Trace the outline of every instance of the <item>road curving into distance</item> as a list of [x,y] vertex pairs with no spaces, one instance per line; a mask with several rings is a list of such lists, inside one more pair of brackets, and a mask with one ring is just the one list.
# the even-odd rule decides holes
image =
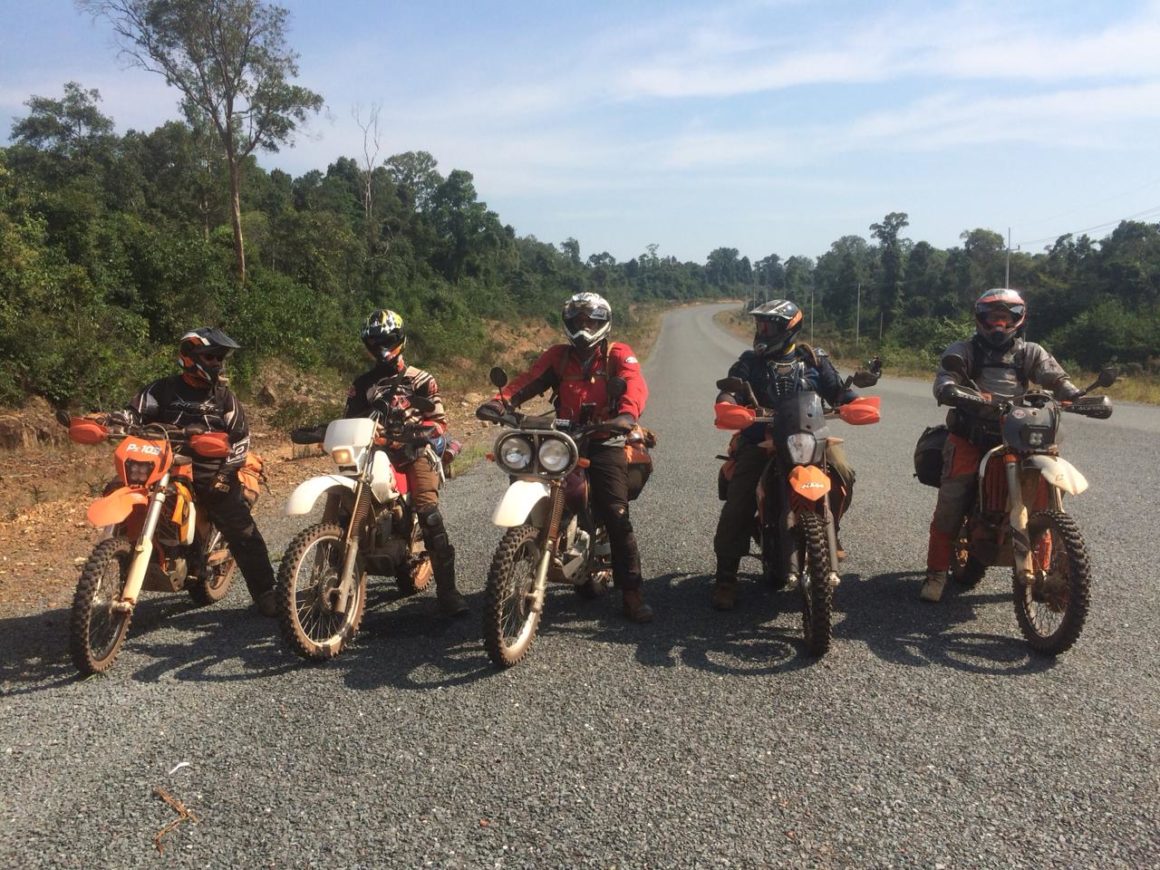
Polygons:
[[[645,369],[652,394],[644,422],[659,433],[655,475],[633,510],[655,622],[642,627],[623,622],[616,597],[585,603],[563,587],[551,591],[540,636],[526,662],[503,674],[490,667],[478,635],[483,581],[499,532],[487,520],[506,480],[486,463],[449,483],[444,504],[472,617],[452,622],[436,617],[433,593],[399,601],[384,580],[372,579],[371,606],[359,638],[341,658],[322,666],[306,666],[284,650],[272,624],[249,615],[241,583],[220,605],[196,610],[183,596],[148,597],[139,609],[120,659],[108,676],[78,682],[67,659],[65,611],[0,621],[0,865],[27,867],[158,866],[154,836],[177,816],[153,791],[160,786],[198,815],[164,837],[166,866],[633,867],[715,866],[1141,867],[1160,860],[1160,669],[1154,513],[1160,481],[1154,456],[1160,409],[1124,405],[1107,421],[1065,418],[1064,450],[1093,486],[1068,503],[1087,539],[1095,574],[1091,615],[1077,646],[1055,662],[1032,656],[1018,635],[1007,576],[995,568],[978,588],[929,607],[916,600],[934,492],[911,477],[911,451],[921,428],[941,418],[925,382],[882,379],[882,423],[857,429],[834,423],[859,474],[853,510],[842,530],[850,556],[837,593],[833,650],[819,662],[805,656],[794,593],[768,591],[746,575],[737,610],[723,615],[708,608],[717,461],[728,437],[711,426],[714,385],[744,345],[712,324],[713,306],[673,309]],[[301,524],[265,506],[264,528],[275,553]]]

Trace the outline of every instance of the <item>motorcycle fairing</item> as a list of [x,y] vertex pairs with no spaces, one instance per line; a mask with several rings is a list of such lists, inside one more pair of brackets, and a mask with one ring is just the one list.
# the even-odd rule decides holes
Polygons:
[[1088,489],[1088,483],[1085,477],[1071,464],[1062,457],[1036,454],[1025,458],[1024,463],[1038,469],[1045,480],[1050,484],[1072,495],[1077,495]]
[[795,493],[811,501],[816,501],[827,495],[832,485],[829,477],[820,467],[812,465],[807,466],[799,465],[792,470],[788,477],[789,484]]
[[148,504],[148,495],[140,487],[118,487],[112,492],[97,499],[88,507],[87,517],[90,523],[98,528],[117,525],[125,520],[130,514],[135,506],[144,506]]
[[356,486],[356,480],[341,475],[334,474],[318,476],[307,480],[298,485],[289,498],[284,513],[289,516],[301,515],[311,512],[318,498],[336,487],[345,488],[353,492]]
[[492,522],[499,527],[514,527],[525,523],[538,504],[549,497],[550,487],[542,481],[517,479],[511,483],[493,513]]

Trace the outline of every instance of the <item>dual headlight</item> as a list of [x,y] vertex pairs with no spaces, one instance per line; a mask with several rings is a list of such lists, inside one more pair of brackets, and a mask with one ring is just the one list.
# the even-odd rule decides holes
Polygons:
[[540,435],[534,438],[520,433],[511,433],[501,437],[495,448],[496,463],[509,474],[523,474],[544,473],[555,475],[569,470],[576,460],[578,455],[574,443],[565,437],[553,434]]

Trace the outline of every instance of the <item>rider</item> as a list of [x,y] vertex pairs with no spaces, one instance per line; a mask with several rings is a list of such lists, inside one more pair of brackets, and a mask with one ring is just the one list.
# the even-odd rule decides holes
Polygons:
[[[975,492],[977,470],[984,453],[1001,442],[995,408],[973,402],[960,391],[961,375],[940,368],[934,379],[933,392],[938,403],[952,406],[946,418],[950,432],[943,450],[943,469],[936,505],[929,530],[926,576],[919,595],[924,602],[939,602],[944,591],[953,543]],[[1007,288],[987,289],[975,302],[976,333],[970,340],[957,341],[948,347],[946,353],[962,356],[968,373],[985,397],[991,395],[1009,398],[1025,394],[1031,382],[1045,388],[1061,400],[1069,400],[1080,394],[1056,359],[1040,345],[1023,340],[1027,306],[1019,291]],[[985,568],[970,556],[963,570],[979,579]]]
[[[505,386],[495,397],[477,408],[476,415],[482,420],[494,422],[505,412],[501,398],[516,406],[552,388],[557,418],[579,425],[607,421],[622,430],[636,423],[644,409],[649,391],[633,350],[626,343],[610,341],[611,307],[598,293],[580,292],[569,298],[562,309],[563,325],[570,343],[554,345],[542,354],[527,371]],[[650,622],[655,614],[643,599],[639,552],[629,514],[627,468],[623,435],[611,431],[608,437],[587,442],[588,476],[594,507],[603,520],[608,533],[615,586],[621,589],[624,615],[632,622]],[[606,383],[611,376],[625,379],[626,389],[614,409],[610,409]]]
[[[749,312],[755,319],[754,349],[744,351],[728,371],[729,378],[739,378],[750,385],[758,404],[768,409],[785,397],[801,391],[815,391],[835,408],[857,397],[856,392],[844,386],[843,381],[827,355],[795,340],[803,325],[803,315],[797,304],[787,300],[770,300]],[[767,424],[755,423],[740,430],[732,457],[734,463],[714,539],[716,570],[710,598],[713,608],[726,611],[735,607],[739,562],[749,551],[756,505],[756,487],[772,456],[762,444],[767,438]],[[841,515],[849,508],[855,476],[839,444],[830,441],[825,449],[833,484],[830,496],[837,530]],[[745,405],[748,393],[720,392],[716,400],[720,420],[722,405]],[[836,558],[846,558],[840,543]]]
[[219,328],[203,327],[186,332],[180,339],[178,360],[183,372],[153,382],[138,392],[124,414],[136,424],[161,423],[181,427],[196,423],[205,426],[209,432],[227,432],[232,449],[225,459],[212,459],[193,454],[192,475],[196,502],[225,539],[260,614],[269,617],[276,617],[275,580],[266,543],[256,525],[236,472],[243,466],[250,443],[250,435],[242,407],[229,387],[223,371],[225,359],[241,346]]
[[[435,378],[426,371],[406,364],[402,355],[406,340],[402,317],[392,310],[376,309],[367,318],[361,330],[361,338],[375,365],[354,380],[348,392],[344,417],[364,417],[375,409],[403,408],[405,422],[421,426],[430,441],[440,438],[446,430],[447,420]],[[449,617],[468,613],[468,605],[456,588],[455,569],[455,550],[450,541],[439,506],[439,472],[429,451],[417,452],[412,445],[388,451],[392,464],[406,476],[411,497],[427,550],[430,554],[440,610]],[[420,396],[432,402],[431,410],[420,410],[411,403],[411,396]]]

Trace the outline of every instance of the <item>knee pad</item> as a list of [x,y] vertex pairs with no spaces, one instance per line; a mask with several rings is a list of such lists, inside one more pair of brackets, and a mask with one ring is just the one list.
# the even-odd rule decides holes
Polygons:
[[437,507],[419,513],[417,517],[424,540],[429,550],[440,555],[453,555],[454,551],[447,533],[441,513]]

